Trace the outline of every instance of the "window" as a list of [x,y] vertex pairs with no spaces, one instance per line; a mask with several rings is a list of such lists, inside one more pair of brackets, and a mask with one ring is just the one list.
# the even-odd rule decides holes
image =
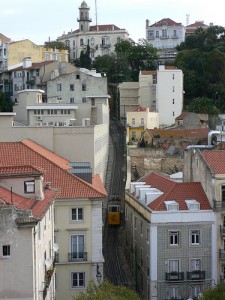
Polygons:
[[110,41],[109,37],[103,37],[102,40],[102,46],[110,46]]
[[134,140],[135,142],[136,138],[136,132],[132,132],[132,140]]
[[170,231],[169,234],[169,244],[173,246],[174,245],[179,245],[179,232],[177,231]]
[[143,248],[140,248],[140,266],[143,267]]
[[136,125],[135,124],[135,118],[132,118],[132,126]]
[[144,126],[144,118],[141,118],[141,125]]
[[175,30],[173,30],[173,36],[174,38],[177,37],[177,31]]
[[138,217],[134,216],[134,228],[137,229],[137,218]]
[[93,46],[95,42],[94,43],[94,38],[92,37],[90,41],[91,45]]
[[154,30],[149,30],[148,33],[148,37],[149,39],[153,39],[154,37]]
[[84,44],[83,39],[80,39],[80,46],[83,46]]
[[70,91],[74,91],[74,84],[70,84]]
[[10,255],[10,245],[3,245],[2,248],[2,253],[3,257],[9,257]]
[[80,74],[77,74],[76,77],[76,79],[80,79]]
[[167,38],[167,31],[168,30],[164,29],[162,31],[162,36],[163,38]]
[[146,228],[146,241],[149,242],[149,228]]
[[34,193],[35,191],[35,184],[34,180],[30,181],[25,181],[24,184],[24,193]]
[[75,221],[83,220],[83,208],[73,208],[72,211],[72,220]]
[[202,291],[202,286],[197,285],[193,285],[191,288],[191,296],[193,299],[197,298]]
[[174,272],[179,272],[179,260],[169,260],[169,273]]
[[71,277],[72,283],[72,288],[86,287],[85,286],[85,273],[83,272],[73,272],[71,275],[72,279]]
[[175,76],[176,75],[172,74],[172,78],[174,81]]
[[79,261],[77,260],[83,261],[84,259],[84,235],[72,235],[71,238],[71,261]]
[[200,271],[201,267],[200,269],[200,259],[191,259],[190,264],[190,271]]
[[173,98],[173,103],[174,105],[175,101]]
[[70,103],[74,103],[74,98],[70,98]]
[[156,38],[159,38],[159,31],[156,31]]
[[191,245],[199,245],[200,243],[200,230],[192,230],[191,233]]
[[82,91],[86,91],[86,84],[82,84]]
[[62,85],[61,84],[57,84],[57,91],[62,91]]
[[172,91],[175,92],[175,87],[173,85]]
[[174,111],[173,113],[173,117],[175,115]]
[[165,204],[168,211],[175,211],[179,210],[179,206],[177,202],[173,200],[169,200],[171,201],[165,201]]
[[177,287],[169,287],[169,299],[179,299],[179,288]]
[[142,234],[143,236],[143,224],[141,220],[140,225],[141,236]]
[[225,185],[222,185],[221,188],[221,195],[222,201],[225,201]]
[[86,98],[84,96],[82,99],[82,103],[86,103]]

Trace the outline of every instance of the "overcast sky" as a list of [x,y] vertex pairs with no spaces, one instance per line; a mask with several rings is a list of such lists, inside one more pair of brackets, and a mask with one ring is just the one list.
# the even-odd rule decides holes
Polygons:
[[[225,26],[225,4],[224,0],[133,0],[96,0],[97,4],[97,16],[98,24],[113,24],[119,27],[127,29],[131,37],[136,41],[140,38],[145,38],[145,22],[148,18],[151,24],[164,18],[170,18],[176,22],[180,22],[185,26],[189,14],[189,25],[198,20],[204,21],[208,25],[211,21],[215,25]],[[78,29],[79,6],[83,0],[0,0],[0,32],[13,40],[29,39],[37,44],[42,44],[49,39],[54,40],[65,32],[72,30]],[[90,17],[93,19],[91,25],[96,25],[96,19],[95,0],[85,0],[90,8]]]

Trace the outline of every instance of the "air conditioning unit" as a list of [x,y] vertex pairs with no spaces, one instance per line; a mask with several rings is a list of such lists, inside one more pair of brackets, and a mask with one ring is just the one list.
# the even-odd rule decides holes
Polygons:
[[60,124],[57,126],[63,126],[63,122],[62,122],[57,123]]
[[83,118],[82,121],[82,126],[90,126],[90,118]]
[[38,116],[37,119],[37,120],[42,121],[42,116]]

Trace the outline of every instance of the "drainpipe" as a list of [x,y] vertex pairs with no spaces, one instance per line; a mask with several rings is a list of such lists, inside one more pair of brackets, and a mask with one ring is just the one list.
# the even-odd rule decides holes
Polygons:
[[218,130],[216,131],[210,131],[208,134],[208,145],[212,145],[212,136],[215,135],[220,135],[221,136],[221,140],[222,140],[222,136],[225,135],[225,132],[223,131]]
[[36,224],[35,224],[33,233],[33,237],[34,241],[33,240],[34,254],[34,290],[35,288],[34,293],[34,300],[38,299],[37,298],[37,285],[36,287],[37,282],[36,273],[37,275],[36,264],[37,266],[36,261],[36,233],[35,228]]

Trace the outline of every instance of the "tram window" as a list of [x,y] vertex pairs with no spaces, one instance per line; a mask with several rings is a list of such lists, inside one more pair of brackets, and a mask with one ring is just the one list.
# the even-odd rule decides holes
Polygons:
[[108,209],[109,212],[118,212],[119,211],[119,207],[117,206],[110,206]]

